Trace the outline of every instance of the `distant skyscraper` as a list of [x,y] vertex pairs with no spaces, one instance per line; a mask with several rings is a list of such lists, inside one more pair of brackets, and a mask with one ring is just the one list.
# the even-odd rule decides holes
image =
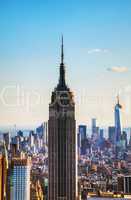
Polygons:
[[99,131],[99,127],[96,126],[96,119],[94,117],[92,120],[92,138],[93,140],[97,140],[98,138]]
[[87,138],[85,138],[85,139],[81,141],[81,153],[80,151],[81,155],[86,155],[87,151],[88,148],[89,150],[90,146],[89,142]]
[[44,122],[44,137],[43,139],[44,141],[43,140],[44,144],[48,145],[48,122]]
[[17,133],[17,136],[22,137],[23,137],[23,133],[20,129]]
[[104,141],[104,129],[100,129],[99,132],[99,137],[97,141],[96,146],[97,144],[100,149],[104,148],[103,147]]
[[79,125],[79,132],[81,139],[81,141],[87,138],[87,126],[85,125]]
[[20,137],[18,136],[16,136],[11,139],[12,140],[11,143],[11,148],[12,150],[12,145],[16,147],[16,152],[19,152],[20,150]]
[[99,137],[102,139],[104,138],[104,130],[102,129],[100,129]]
[[129,142],[129,146],[131,149],[131,132],[130,130],[130,135]]
[[79,132],[77,134],[77,149],[78,157],[80,155],[81,151],[81,138]]
[[46,144],[47,146],[48,142],[48,124],[49,123],[45,122],[43,123],[38,127],[36,128],[36,132],[40,139],[41,137],[43,140],[43,144]]
[[96,119],[94,117],[92,120],[92,134],[95,134],[96,132]]
[[121,135],[121,148],[122,148],[126,150],[127,148],[128,142],[127,135],[126,131],[123,131]]
[[40,138],[42,138],[44,133],[44,127],[42,123],[40,126],[36,128],[36,132]]
[[77,196],[77,187],[76,164],[76,134],[75,109],[75,105],[73,97],[73,93],[70,90],[66,84],[65,79],[65,68],[63,58],[64,60],[63,47],[63,38],[62,40],[62,51],[61,56],[60,73],[60,77],[59,82],[52,94],[51,102],[49,106],[49,117],[48,128],[49,136],[48,145],[49,161],[48,159],[49,165],[49,183],[48,200],[76,200]]
[[8,150],[10,149],[10,134],[9,133],[5,133],[4,132],[3,137],[7,151]]
[[81,155],[85,155],[87,150],[88,145],[87,132],[87,126],[85,125],[79,125],[78,130],[79,128],[79,132],[80,144],[80,151]]
[[29,136],[29,142],[30,148],[34,147],[35,143],[35,141],[34,143],[35,139],[34,132],[32,131],[30,131]]
[[114,144],[117,146],[119,146],[119,144],[121,137],[121,127],[120,114],[120,110],[122,107],[119,102],[119,96],[118,99],[117,103],[115,107],[115,133],[114,142],[115,140]]
[[10,173],[11,171],[10,178],[10,182],[11,180],[10,187],[10,200],[30,200],[30,170],[31,166],[30,159],[19,157],[17,157],[12,159]]
[[114,126],[110,126],[109,128],[108,126],[108,138],[111,143],[114,144],[115,131],[115,127]]

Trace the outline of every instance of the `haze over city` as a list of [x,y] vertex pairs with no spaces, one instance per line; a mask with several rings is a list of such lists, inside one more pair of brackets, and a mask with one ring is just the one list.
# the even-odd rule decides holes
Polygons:
[[130,84],[131,70],[131,0],[11,0],[0,0],[0,200],[103,200],[124,200],[131,199],[131,82]]

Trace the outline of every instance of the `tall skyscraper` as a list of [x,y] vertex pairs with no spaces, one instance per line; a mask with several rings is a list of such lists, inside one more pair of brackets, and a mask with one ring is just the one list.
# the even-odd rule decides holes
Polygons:
[[64,64],[63,41],[63,37],[62,39],[61,55],[60,74],[59,83],[55,89],[52,93],[51,102],[49,106],[49,120],[48,124],[49,136],[48,145],[49,161],[49,181],[48,200],[76,200],[77,196],[77,187],[76,164],[76,132],[75,109],[75,105],[73,97],[73,94],[68,87],[65,80],[65,68]]
[[114,144],[117,146],[119,146],[119,144],[121,137],[121,127],[120,114],[120,110],[122,107],[119,102],[119,97],[118,95],[117,103],[115,107],[115,131]]
[[30,173],[31,163],[30,159],[26,158],[18,157],[16,157],[12,159],[10,173],[10,182],[11,180],[10,187],[10,200],[30,200]]

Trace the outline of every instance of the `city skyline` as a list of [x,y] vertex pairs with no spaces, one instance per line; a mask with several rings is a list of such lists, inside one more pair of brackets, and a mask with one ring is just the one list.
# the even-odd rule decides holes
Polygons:
[[[122,113],[122,119],[121,121],[123,126],[130,126],[131,112],[130,98],[131,88],[129,78],[131,74],[131,62],[130,58],[131,44],[130,38],[131,30],[130,26],[131,22],[131,2],[127,0],[125,1],[120,0],[107,2],[94,0],[92,1],[70,1],[63,1],[62,3],[58,0],[54,2],[48,1],[31,2],[28,0],[21,3],[14,1],[0,2],[0,25],[1,29],[0,38],[1,43],[0,52],[1,81],[0,86],[0,91],[1,97],[4,89],[6,90],[5,96],[6,104],[12,104],[15,106],[9,105],[4,105],[0,97],[1,114],[0,121],[0,125],[11,125],[15,124],[20,125],[27,125],[37,124],[48,119],[48,103],[50,98],[50,94],[53,87],[57,82],[59,61],[60,43],[61,34],[63,33],[64,39],[66,63],[65,64],[68,69],[67,80],[72,90],[75,91],[76,113],[77,122],[90,124],[91,118],[97,118],[99,126],[106,125],[114,125],[114,107],[116,103],[116,97],[119,92],[120,98],[120,102],[123,106]],[[21,92],[16,94],[17,89]],[[38,103],[37,98],[41,98]],[[21,102],[24,98],[24,103]]]
[[131,0],[35,0],[0,0],[0,120],[0,200],[68,200],[131,199],[131,85],[130,81],[131,73],[131,42],[130,38],[131,32]]

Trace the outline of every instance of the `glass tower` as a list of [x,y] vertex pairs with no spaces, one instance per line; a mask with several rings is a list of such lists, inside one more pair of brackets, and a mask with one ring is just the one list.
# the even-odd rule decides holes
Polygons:
[[11,168],[11,184],[10,188],[11,192],[10,197],[11,200],[30,200],[30,170],[31,166],[30,159],[24,158],[14,158],[12,159]]
[[119,147],[121,138],[121,125],[120,114],[120,110],[122,107],[119,102],[119,95],[117,98],[117,103],[115,107],[115,132],[114,143],[116,147]]

